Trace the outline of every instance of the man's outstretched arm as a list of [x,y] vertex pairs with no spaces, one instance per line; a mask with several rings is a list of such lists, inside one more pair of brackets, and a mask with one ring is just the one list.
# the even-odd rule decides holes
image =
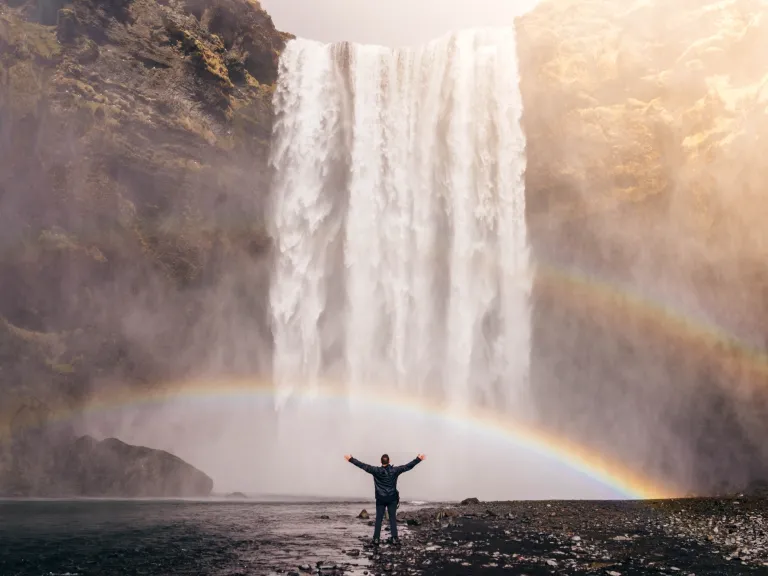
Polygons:
[[400,466],[394,467],[395,474],[400,474],[408,471],[412,469],[419,463],[427,457],[423,454],[419,454],[415,459],[408,463]]
[[354,465],[370,474],[374,474],[375,470],[375,467],[364,463],[358,460],[350,455],[345,455],[345,459]]

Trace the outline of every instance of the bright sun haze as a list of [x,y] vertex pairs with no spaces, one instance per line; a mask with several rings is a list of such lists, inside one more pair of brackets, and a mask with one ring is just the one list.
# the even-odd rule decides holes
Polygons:
[[514,17],[534,7],[538,0],[265,0],[261,0],[262,5],[271,15],[277,28],[304,38],[327,42],[346,41],[393,46],[401,46],[419,44],[453,31],[468,28],[513,25]]

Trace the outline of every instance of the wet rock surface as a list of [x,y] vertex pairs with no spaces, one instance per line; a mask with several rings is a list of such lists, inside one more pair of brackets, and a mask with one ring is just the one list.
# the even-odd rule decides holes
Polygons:
[[374,574],[483,574],[493,573],[537,575],[544,574],[602,574],[612,576],[626,576],[643,574],[692,575],[768,574],[768,499],[731,497],[727,498],[631,502],[494,502],[424,509],[398,514],[399,523],[410,527],[403,530],[401,546],[382,545],[379,549],[366,548]]
[[[363,538],[369,538],[371,532],[366,523],[355,519],[360,503],[268,503],[255,501],[99,500],[0,500],[0,575],[19,576],[62,575],[97,576],[124,574],[149,576],[190,575],[223,576],[253,576],[299,574],[348,575],[371,573],[370,561],[363,552]],[[321,515],[328,515],[331,520],[318,520]]]

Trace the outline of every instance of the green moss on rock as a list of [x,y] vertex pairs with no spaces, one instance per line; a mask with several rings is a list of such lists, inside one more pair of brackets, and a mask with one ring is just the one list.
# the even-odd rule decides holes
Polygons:
[[142,339],[124,331],[125,310],[143,310],[148,303],[174,313],[179,330],[195,330],[194,323],[204,318],[199,289],[219,290],[229,270],[265,256],[267,249],[252,250],[254,240],[260,247],[267,236],[260,218],[268,180],[267,156],[272,122],[271,85],[277,77],[277,58],[286,40],[256,2],[229,0],[195,4],[146,0],[113,3],[79,0],[56,6],[56,21],[41,26],[36,2],[23,0],[13,6],[0,0],[0,194],[12,211],[0,211],[3,241],[0,253],[0,361],[0,387],[38,386],[52,396],[82,397],[95,380],[107,378],[125,383],[168,380],[178,368],[184,344],[154,334]]

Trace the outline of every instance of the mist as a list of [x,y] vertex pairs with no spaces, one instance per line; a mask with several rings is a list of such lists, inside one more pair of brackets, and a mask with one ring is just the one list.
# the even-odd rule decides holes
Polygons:
[[[765,201],[747,192],[765,176],[757,156],[748,150],[756,134],[767,126],[759,87],[766,68],[763,21],[737,9],[729,22],[729,10],[709,2],[696,2],[685,6],[595,5],[592,20],[560,15],[562,28],[551,29],[558,7],[545,5],[518,24],[525,109],[523,120],[528,140],[526,184],[530,237],[540,271],[534,295],[531,379],[540,416],[560,430],[627,462],[641,462],[651,476],[675,478],[682,491],[732,491],[766,475],[766,373],[765,300],[764,231],[754,220],[755,210],[764,211]],[[556,67],[574,57],[582,64],[569,70]],[[576,85],[582,91],[574,102],[564,97]],[[601,51],[587,57],[585,46],[601,46]],[[761,119],[746,127],[741,118]],[[597,40],[615,33],[615,42]],[[550,50],[560,37],[559,53]]]
[[423,451],[428,458],[399,482],[405,500],[440,501],[472,496],[489,499],[505,499],[512,493],[521,498],[625,498],[626,494],[600,483],[560,461],[531,452],[510,439],[433,416],[422,416],[401,410],[383,408],[364,403],[298,399],[278,413],[263,399],[180,399],[153,408],[112,410],[108,415],[92,415],[84,421],[84,428],[98,435],[117,434],[126,441],[168,450],[212,475],[217,493],[240,491],[252,496],[372,498],[371,478],[342,459],[346,452],[375,465],[386,450],[394,464],[404,464]]
[[[423,451],[428,459],[402,480],[404,499],[613,498],[627,495],[576,470],[573,465],[504,437],[447,418],[361,403],[370,388],[470,406],[492,406],[509,418],[558,435],[679,493],[734,490],[768,477],[766,239],[759,136],[768,132],[759,80],[765,65],[765,19],[734,18],[728,28],[716,11],[673,12],[597,4],[593,20],[542,6],[511,27],[535,2],[364,2],[261,0],[278,29],[335,47],[299,41],[309,51],[290,68],[283,59],[280,79],[272,56],[284,49],[276,31],[261,54],[230,20],[183,15],[197,27],[213,26],[260,86],[277,89],[249,92],[247,107],[165,45],[150,54],[160,66],[136,60],[118,18],[90,72],[150,96],[133,103],[107,82],[96,83],[85,112],[68,113],[70,93],[60,87],[46,96],[67,112],[57,125],[57,107],[36,116],[38,103],[15,91],[0,96],[0,264],[1,436],[12,435],[33,398],[67,414],[68,433],[110,437],[170,451],[213,476],[216,492],[370,498],[370,479],[341,459],[346,452],[374,465],[383,451],[402,464]],[[484,210],[459,194],[484,179],[487,188],[524,200],[523,219],[479,218]],[[516,30],[516,38],[454,54],[434,46],[460,43],[456,30],[484,28]],[[398,235],[412,211],[382,209],[417,198],[438,198],[411,232],[430,231],[426,245]],[[519,56],[519,75],[487,85],[489,60]],[[233,397],[225,384],[231,378],[270,384],[269,395]],[[406,137],[405,117],[435,117],[418,146]],[[345,401],[311,396],[328,379],[347,388]],[[462,138],[450,129],[459,121],[487,130],[486,137]],[[347,230],[352,196],[362,221],[374,226]],[[184,382],[209,382],[205,397],[187,397]],[[504,140],[491,126],[517,126],[522,135]],[[369,166],[379,166],[386,178],[353,180]],[[159,390],[176,390],[176,396],[154,404],[145,400]],[[379,126],[387,147],[360,140]],[[416,68],[432,76],[431,92],[414,80]],[[425,173],[431,181],[420,196],[410,188]],[[500,186],[505,169],[513,169],[522,181]],[[710,52],[695,43],[703,37],[723,45]],[[413,48],[398,52],[343,42]],[[30,75],[44,87],[45,74],[32,66]],[[498,107],[514,119],[485,116]],[[511,254],[526,264],[511,271]],[[466,231],[458,250],[455,229]],[[137,39],[143,50],[157,39]],[[451,297],[459,287],[466,305]],[[314,120],[317,132],[300,133]],[[279,218],[294,214],[293,228]]]

